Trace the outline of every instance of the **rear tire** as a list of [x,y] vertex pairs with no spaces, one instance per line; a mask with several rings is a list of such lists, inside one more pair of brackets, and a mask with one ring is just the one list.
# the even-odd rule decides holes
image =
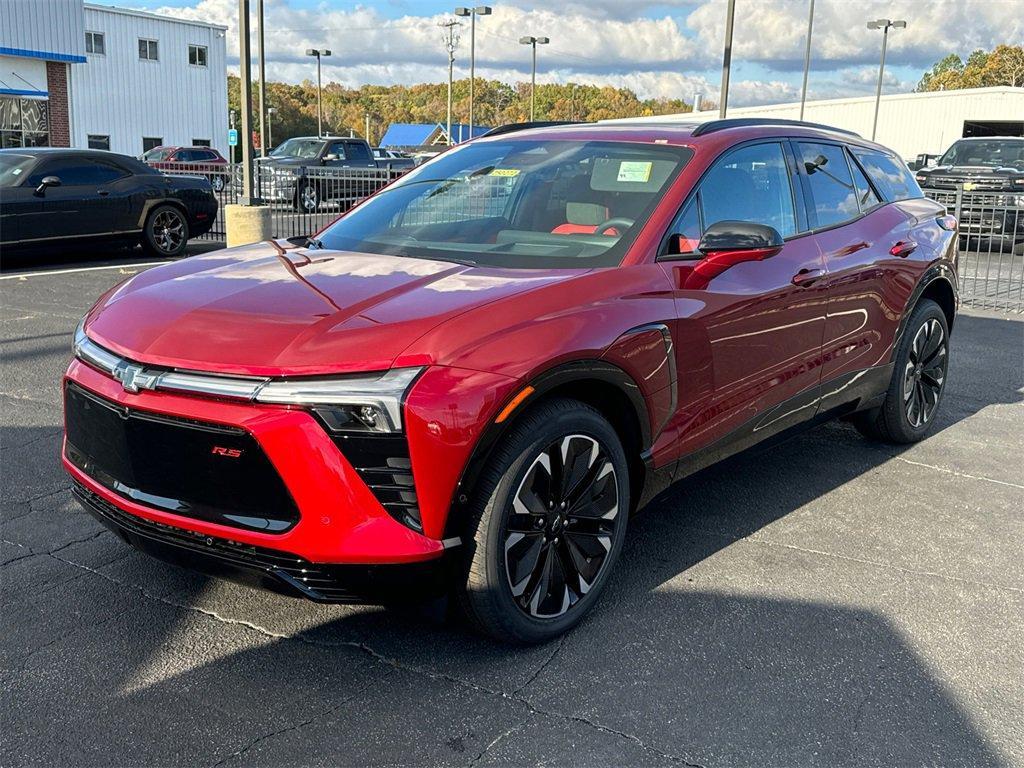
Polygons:
[[948,368],[948,326],[945,314],[935,301],[924,299],[913,310],[897,349],[893,374],[883,404],[879,407],[853,415],[853,423],[862,434],[872,439],[899,444],[918,442],[926,436],[933,426],[944,392]]
[[181,256],[187,247],[189,236],[189,228],[184,213],[174,205],[159,205],[151,211],[145,222],[142,238],[142,247],[147,254],[160,258],[175,258]]
[[503,437],[484,470],[472,500],[465,558],[456,591],[460,607],[472,626],[494,638],[508,643],[529,644],[549,641],[576,625],[596,602],[622,549],[629,510],[629,481],[627,463],[620,440],[609,423],[594,409],[576,400],[556,399],[541,404],[523,416]]

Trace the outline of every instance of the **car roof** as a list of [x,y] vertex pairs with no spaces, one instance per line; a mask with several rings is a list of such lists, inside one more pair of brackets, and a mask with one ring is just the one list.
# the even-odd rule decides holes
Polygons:
[[1024,137],[1018,136],[1002,136],[995,135],[991,136],[983,136],[965,137],[955,140],[958,142],[964,141],[968,142],[979,141],[989,141],[993,140],[1004,141],[1009,141],[1024,142]]
[[777,120],[726,119],[707,123],[667,120],[663,121],[576,123],[530,127],[482,137],[473,141],[502,141],[510,137],[549,140],[598,140],[653,143],[687,146],[695,146],[706,142],[717,144],[734,144],[751,139],[770,137],[825,138],[893,153],[888,148],[862,138],[854,133],[835,127],[797,121]]

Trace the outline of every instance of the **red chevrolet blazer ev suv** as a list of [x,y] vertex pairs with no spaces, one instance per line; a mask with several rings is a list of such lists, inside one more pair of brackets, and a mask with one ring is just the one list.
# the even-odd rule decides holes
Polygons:
[[374,601],[451,593],[473,625],[513,643],[543,641],[569,629],[590,609],[608,582],[633,513],[666,485],[767,438],[830,418],[847,417],[868,437],[903,443],[920,440],[934,424],[946,381],[949,334],[957,308],[956,220],[922,194],[909,170],[890,150],[835,128],[786,121],[728,120],[700,124],[553,125],[499,132],[452,149],[399,179],[302,244],[269,241],[180,260],[135,275],[103,295],[79,326],[64,384],[66,433],[62,459],[84,508],[139,549],[204,571],[325,602]]

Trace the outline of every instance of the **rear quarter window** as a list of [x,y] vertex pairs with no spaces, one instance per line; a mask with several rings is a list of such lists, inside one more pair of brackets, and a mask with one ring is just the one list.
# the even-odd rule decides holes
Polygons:
[[893,156],[879,151],[855,147],[851,147],[851,151],[886,202],[890,202],[923,197],[923,193],[909,169],[903,162]]

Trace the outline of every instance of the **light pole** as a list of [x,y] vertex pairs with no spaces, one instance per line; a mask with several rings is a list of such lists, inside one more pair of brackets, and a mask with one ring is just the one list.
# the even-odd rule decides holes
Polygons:
[[722,120],[726,117],[731,63],[731,55],[735,9],[735,0],[728,0],[723,62],[719,116]]
[[455,8],[455,15],[459,17],[470,17],[471,34],[470,47],[470,90],[469,121],[469,138],[473,139],[475,88],[475,19],[477,15],[489,15],[493,12],[491,6],[478,6],[473,8],[463,7]]
[[328,49],[306,49],[306,56],[315,56],[317,60],[317,105],[318,127],[318,137],[323,136],[322,123],[322,96],[321,73],[321,57],[329,57],[332,52]]
[[519,39],[520,44],[531,45],[532,49],[531,93],[530,122],[534,122],[535,118],[535,97],[536,75],[537,45],[548,44],[550,41],[548,37],[523,36]]
[[264,0],[257,0],[258,40],[259,96],[260,111],[259,118],[260,142],[260,157],[266,157],[267,142],[265,132],[266,106],[265,65],[265,27]]
[[804,66],[800,112],[799,118],[802,122],[804,118],[810,60],[811,54],[811,43],[814,13],[814,0],[810,0]]
[[277,112],[276,108],[270,107],[266,109],[267,117],[267,147],[273,149],[272,134],[272,116]]
[[883,29],[883,38],[881,58],[879,73],[876,92],[876,100],[872,133],[872,140],[875,140],[876,135],[882,85],[886,55],[887,45],[887,36],[890,28],[896,28],[900,29],[905,28],[907,24],[905,20],[878,19],[867,23],[867,29]]

